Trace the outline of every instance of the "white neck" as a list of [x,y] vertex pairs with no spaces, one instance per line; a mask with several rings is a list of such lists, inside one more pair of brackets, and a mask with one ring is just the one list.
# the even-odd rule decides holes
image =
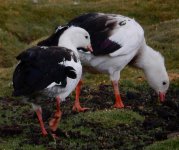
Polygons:
[[[154,50],[150,47],[148,46],[144,43],[141,48],[138,54],[139,55],[136,60],[136,64],[133,65],[143,70],[147,80],[150,86],[158,93],[160,92],[165,93],[167,90],[169,86],[169,79],[164,62],[164,59],[160,53]],[[166,86],[162,83],[165,82],[166,84]]]
[[74,51],[77,56],[78,54],[77,47],[76,47],[74,42],[73,41],[71,37],[73,36],[73,33],[68,32],[70,31],[65,31],[61,36],[59,39],[58,46],[64,47],[69,49],[73,51],[73,53]]
[[145,72],[151,69],[150,68],[155,65],[155,61],[158,61],[155,59],[158,59],[158,55],[159,55],[157,51],[154,50],[150,47],[144,42],[143,46],[140,49],[138,53],[137,60],[136,58],[136,63],[133,65],[141,69]]

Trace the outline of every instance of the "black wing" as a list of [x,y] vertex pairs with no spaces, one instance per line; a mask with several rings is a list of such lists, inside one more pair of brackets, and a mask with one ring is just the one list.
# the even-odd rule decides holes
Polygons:
[[57,26],[55,33],[54,32],[51,36],[44,40],[39,42],[37,45],[40,46],[58,46],[59,37],[61,36],[66,29],[68,29],[68,26],[59,26],[58,28]]
[[32,94],[34,92],[41,90],[45,88],[53,82],[60,83],[65,87],[66,85],[66,78],[69,77],[74,79],[76,78],[76,74],[74,68],[69,66],[64,66],[61,62],[65,61],[69,61],[74,58],[73,53],[72,51],[61,47],[40,47],[36,46],[36,47],[31,48],[21,53],[17,58],[20,62],[17,66],[14,72],[13,77],[13,84],[14,90],[13,95],[16,96]]
[[116,26],[118,22],[117,21],[114,17],[108,15],[96,13],[86,13],[88,14],[84,14],[72,20],[68,23],[68,26],[72,26],[72,25],[81,27],[82,28],[83,28],[89,32],[93,49],[93,54],[96,55],[103,55],[111,53],[117,50],[122,47],[122,46],[113,41],[110,40],[109,37],[112,33],[112,31]]

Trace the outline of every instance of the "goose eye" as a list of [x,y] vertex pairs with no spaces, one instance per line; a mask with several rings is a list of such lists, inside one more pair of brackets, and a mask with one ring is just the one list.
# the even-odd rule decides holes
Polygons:
[[88,36],[85,36],[86,39],[88,39]]
[[161,84],[166,85],[166,82],[165,81]]

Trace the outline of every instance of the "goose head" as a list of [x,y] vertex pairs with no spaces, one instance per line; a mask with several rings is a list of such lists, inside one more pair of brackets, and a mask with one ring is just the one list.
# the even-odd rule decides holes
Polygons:
[[37,44],[39,46],[60,46],[68,48],[74,50],[75,48],[75,50],[80,47],[86,49],[91,52],[93,51],[91,44],[90,36],[88,32],[85,30],[79,27],[71,26],[70,27],[66,26],[59,26],[53,34],[46,39],[42,41]]

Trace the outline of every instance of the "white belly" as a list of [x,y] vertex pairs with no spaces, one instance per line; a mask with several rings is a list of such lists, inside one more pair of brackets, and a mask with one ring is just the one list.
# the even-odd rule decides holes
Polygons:
[[67,77],[67,83],[66,87],[62,87],[58,85],[60,84],[53,83],[48,86],[45,90],[45,93],[49,96],[54,97],[59,96],[62,101],[65,100],[65,99],[76,87],[78,83],[81,78],[82,72],[82,68],[81,63],[79,60],[77,63],[73,61],[67,61],[63,64],[66,66],[71,66],[75,69],[77,76],[77,78],[76,79],[72,79]]
[[103,73],[111,74],[111,71],[121,71],[132,59],[136,54],[136,51],[135,51],[129,55],[120,56],[112,57],[111,57],[107,55],[103,56],[95,56],[91,54],[82,52],[80,52],[80,58],[83,65],[85,69],[86,70],[92,73],[98,73],[96,72]]

